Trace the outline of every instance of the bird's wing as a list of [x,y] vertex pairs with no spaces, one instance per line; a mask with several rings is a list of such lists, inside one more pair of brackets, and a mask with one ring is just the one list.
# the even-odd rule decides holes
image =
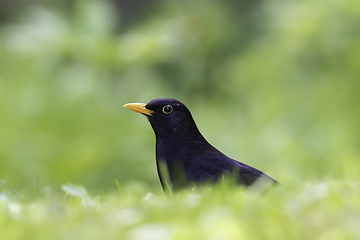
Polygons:
[[203,153],[196,157],[194,157],[189,166],[186,167],[187,178],[193,181],[198,182],[205,180],[212,179],[217,180],[221,176],[225,174],[234,174],[238,175],[238,179],[239,183],[243,185],[248,186],[252,184],[261,177],[268,178],[272,181],[276,182],[276,181],[261,171],[257,169],[243,163],[237,161],[228,157],[220,152],[221,151],[215,150],[217,151],[209,151],[205,154]]
[[232,159],[239,168],[239,181],[244,184],[248,186],[252,184],[260,178],[265,179],[266,179],[272,182],[277,183],[277,181],[264,173],[261,171],[257,169],[245,164]]

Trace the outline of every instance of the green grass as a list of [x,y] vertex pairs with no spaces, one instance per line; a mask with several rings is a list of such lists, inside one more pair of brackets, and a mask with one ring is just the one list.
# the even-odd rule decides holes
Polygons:
[[302,184],[296,183],[279,185],[262,194],[254,188],[247,190],[220,185],[199,190],[186,190],[175,194],[175,197],[166,196],[160,191],[155,193],[149,192],[141,185],[136,185],[123,189],[124,192],[115,192],[97,196],[90,196],[84,187],[71,184],[61,186],[65,192],[61,193],[56,189],[48,189],[30,203],[9,192],[1,193],[0,198],[0,226],[2,238],[7,239],[143,239],[149,239],[181,239],[358,239],[360,219],[360,181],[342,181],[332,180],[326,182],[308,183]]

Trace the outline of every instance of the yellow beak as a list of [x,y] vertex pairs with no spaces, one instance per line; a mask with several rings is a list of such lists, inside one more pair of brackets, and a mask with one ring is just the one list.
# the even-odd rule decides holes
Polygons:
[[136,112],[144,114],[151,116],[153,116],[154,111],[151,110],[146,108],[146,104],[142,103],[129,103],[127,104],[126,104],[122,107],[125,107]]

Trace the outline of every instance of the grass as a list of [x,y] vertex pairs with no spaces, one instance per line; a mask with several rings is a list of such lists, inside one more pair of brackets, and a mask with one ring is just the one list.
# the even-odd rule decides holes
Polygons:
[[72,184],[62,185],[63,193],[55,189],[47,189],[37,198],[29,202],[22,199],[9,192],[3,192],[0,196],[0,226],[2,237],[6,239],[145,239],[154,239],[158,240],[167,239],[357,239],[360,232],[358,227],[360,223],[360,181],[348,181],[332,180],[327,182],[283,184],[271,189],[264,194],[260,194],[256,189],[242,189],[221,185],[199,190],[185,190],[178,193],[174,193],[175,197],[167,197],[160,191],[155,193],[149,192],[141,185],[129,186],[122,191],[105,194],[101,196],[90,196],[84,187]]

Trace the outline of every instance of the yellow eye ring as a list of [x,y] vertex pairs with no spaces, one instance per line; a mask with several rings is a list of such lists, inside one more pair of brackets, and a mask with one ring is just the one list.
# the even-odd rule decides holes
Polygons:
[[168,105],[164,106],[162,110],[165,114],[169,114],[173,111],[173,107],[171,105]]

